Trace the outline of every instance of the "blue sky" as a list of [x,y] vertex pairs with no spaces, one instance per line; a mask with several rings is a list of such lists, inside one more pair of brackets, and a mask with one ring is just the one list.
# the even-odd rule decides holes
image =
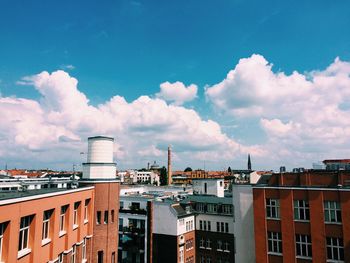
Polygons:
[[[11,1],[3,0],[0,5],[0,93],[3,98],[14,97],[40,101],[43,96],[33,85],[18,85],[18,81],[27,76],[33,76],[43,71],[53,72],[61,69],[79,81],[78,88],[89,99],[92,106],[103,104],[117,94],[123,97],[130,104],[144,94],[155,100],[161,83],[181,81],[186,87],[192,83],[198,86],[196,98],[180,106],[195,110],[203,121],[213,120],[220,125],[223,134],[246,147],[254,145],[262,149],[271,137],[261,126],[261,119],[279,119],[285,124],[298,122],[293,115],[273,116],[266,112],[259,116],[252,114],[242,116],[218,105],[217,100],[205,92],[205,87],[212,87],[225,79],[228,72],[237,66],[241,58],[248,58],[258,53],[273,65],[273,73],[283,72],[288,77],[294,70],[306,76],[311,72],[324,70],[331,65],[336,57],[345,62],[350,60],[350,3],[345,1],[215,1],[98,1]],[[275,168],[282,164],[307,165],[327,155],[327,145],[318,149],[303,142],[295,164],[286,159],[278,158],[266,162],[266,157],[261,152],[257,154],[257,166],[262,169]],[[245,166],[246,151],[211,164],[214,170],[225,166]],[[10,157],[0,154],[1,159],[13,165],[26,166],[29,162],[16,155]],[[141,166],[145,161],[135,153],[135,158],[128,156],[124,166]],[[187,159],[178,155],[178,169],[184,168]],[[192,159],[194,165],[200,166],[205,156]],[[164,163],[164,154],[148,157]],[[83,134],[71,128],[70,132],[84,141]],[[47,166],[64,167],[62,163],[47,161]],[[45,161],[40,162],[39,156],[35,166],[46,165]],[[173,144],[170,139],[161,143]],[[28,150],[32,152],[31,147],[20,145]],[[62,146],[58,144],[49,149],[55,149]],[[112,130],[107,132],[114,136]],[[123,145],[124,150],[129,146]]]

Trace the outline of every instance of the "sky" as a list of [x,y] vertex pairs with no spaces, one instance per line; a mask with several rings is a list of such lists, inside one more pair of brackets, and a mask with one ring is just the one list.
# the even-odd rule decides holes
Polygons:
[[166,166],[167,146],[172,145],[174,169],[196,168],[211,170],[242,169],[247,167],[247,154],[251,155],[253,169],[276,170],[283,165],[289,170],[295,167],[311,167],[313,163],[326,159],[350,157],[350,41],[350,2],[345,0],[291,1],[253,1],[249,0],[193,1],[189,0],[167,1],[140,0],[88,1],[33,1],[1,0],[0,8],[0,167],[36,169],[42,168],[71,169],[85,161],[88,136],[107,135],[115,138],[115,159],[119,169],[141,168],[154,161]]

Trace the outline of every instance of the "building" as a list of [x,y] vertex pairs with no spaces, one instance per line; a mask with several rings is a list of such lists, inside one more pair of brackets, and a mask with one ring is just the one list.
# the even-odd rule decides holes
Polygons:
[[235,262],[234,227],[234,222],[232,198],[219,197],[212,195],[190,195],[181,202],[191,207],[195,215],[196,259],[196,263],[204,263],[208,262],[213,263],[230,263]]
[[208,179],[192,179],[193,186],[193,190],[194,194],[213,195],[219,197],[224,197],[224,179],[206,178]]
[[15,191],[0,193],[0,262],[82,262],[87,261],[91,262],[91,249],[93,233],[94,187],[80,187],[75,189],[59,188],[45,188],[33,190]]
[[162,201],[155,201],[153,204],[153,233],[152,237],[153,247],[153,263],[192,263],[196,262],[195,243],[195,217],[189,206],[184,209],[179,203],[169,200],[164,200]]
[[329,170],[310,170],[297,173],[280,173],[267,176],[262,176],[257,185],[253,186],[254,221],[256,262],[344,262],[350,262],[350,227],[348,223],[350,219],[350,171],[339,170],[335,171]]
[[149,196],[137,194],[138,195],[121,195],[120,198],[119,223],[119,245],[118,262],[120,263],[129,262],[142,263],[146,262],[151,263],[152,249],[152,206],[153,196]]
[[81,262],[102,263],[117,262],[118,242],[119,186],[119,182],[116,178],[116,167],[113,161],[113,148],[114,138],[98,136],[88,138],[88,153],[87,162],[83,164],[83,177],[80,181],[73,178],[6,178],[1,182],[0,201],[0,262],[32,262],[69,263]]
[[326,170],[350,170],[350,159],[330,159],[328,160],[324,160],[323,163],[326,167]]
[[156,185],[156,186],[160,185],[160,179],[159,174],[153,171],[145,171],[130,170],[126,171],[120,171],[116,174],[119,176],[121,183],[126,184],[149,184]]

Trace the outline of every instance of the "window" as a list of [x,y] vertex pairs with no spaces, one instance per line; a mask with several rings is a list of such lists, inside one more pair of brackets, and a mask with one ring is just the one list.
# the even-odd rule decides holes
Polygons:
[[200,258],[200,263],[205,263],[205,258],[206,257],[202,256]]
[[207,183],[204,183],[204,192],[206,195],[207,191]]
[[220,222],[217,222],[217,232],[220,232]]
[[219,240],[217,242],[217,249],[218,251],[222,251],[222,242],[223,241]]
[[341,210],[339,202],[333,201],[325,201],[324,204],[325,222],[328,223],[338,223],[342,222],[341,214]]
[[225,252],[229,252],[230,251],[229,246],[230,248],[229,243],[230,242],[225,242],[224,245],[224,250]]
[[327,259],[330,260],[334,260],[338,262],[343,262],[344,258],[344,254],[343,239],[339,238],[328,237],[326,238],[327,246]]
[[207,211],[210,213],[216,213],[217,211],[217,205],[215,204],[208,204],[207,207]]
[[206,259],[206,263],[212,263],[211,257],[207,257]]
[[115,263],[115,252],[112,252],[111,261],[111,263]]
[[97,211],[96,222],[96,224],[99,224],[97,225],[101,224],[101,211]]
[[22,217],[20,223],[19,240],[18,247],[18,251],[21,251],[29,248],[29,241],[30,225],[32,218],[32,216],[25,216],[27,217]]
[[222,213],[225,214],[232,214],[232,205],[222,205]]
[[42,234],[42,240],[49,239],[50,225],[50,219],[52,212],[52,210],[46,210],[48,211],[44,211],[43,217]]
[[221,232],[224,232],[224,222],[221,222]]
[[203,230],[203,221],[201,220],[199,220],[200,230]]
[[99,263],[103,263],[103,251],[98,251],[98,258],[97,262]]
[[205,205],[202,203],[196,203],[196,210],[199,212],[204,212],[205,208]]
[[2,262],[2,252],[4,235],[7,224],[8,223],[1,223],[0,226],[0,262]]
[[122,201],[120,201],[119,205],[120,203],[120,209],[123,209],[124,207],[124,202]]
[[104,224],[108,224],[108,214],[109,214],[107,209],[104,213]]
[[115,222],[114,221],[114,210],[111,210],[111,223]]
[[89,214],[89,210],[88,210],[90,199],[86,199],[88,200],[85,200],[84,213],[84,221],[87,222],[88,220]]
[[119,231],[122,231],[123,227],[123,218],[119,218],[119,228],[118,226]]
[[205,221],[203,222],[204,228],[202,229],[207,230],[207,222]]
[[225,232],[228,233],[229,231],[229,227],[228,223],[225,223]]
[[211,240],[209,239],[207,239],[206,243],[206,247],[207,249],[211,249]]
[[268,232],[268,252],[274,254],[282,254],[282,237],[280,232]]
[[297,220],[303,220],[307,221],[310,220],[309,207],[309,202],[305,200],[294,200],[294,219]]
[[60,231],[61,232],[65,231],[65,216],[68,206],[69,205],[66,205],[61,207],[60,216],[60,225],[59,229]]
[[211,231],[211,222],[209,221],[207,221],[208,225],[208,231]]
[[73,226],[77,226],[78,224],[78,209],[80,205],[80,202],[76,202],[74,203],[73,218]]
[[199,243],[200,248],[204,248],[205,247],[204,244],[205,240],[204,242],[204,238],[201,238],[200,241],[200,245]]
[[277,199],[266,199],[266,208],[267,218],[279,219],[279,200]]
[[312,258],[312,254],[311,237],[308,235],[303,235],[297,234],[296,237],[296,255],[302,257]]
[[76,245],[73,245],[72,250],[71,257],[71,261],[69,262],[74,263],[76,262]]
[[87,256],[86,251],[86,238],[83,239],[82,250],[82,260],[86,260],[87,259],[86,254]]
[[58,263],[63,263],[63,253],[60,253],[58,256]]

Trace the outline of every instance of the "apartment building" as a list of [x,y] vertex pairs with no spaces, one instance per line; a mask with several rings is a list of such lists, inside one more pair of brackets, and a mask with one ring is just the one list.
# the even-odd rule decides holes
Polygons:
[[190,206],[184,208],[177,202],[169,200],[165,200],[161,201],[155,201],[153,204],[153,248],[153,263],[161,263],[165,262],[170,263],[192,263],[196,262],[196,256],[195,249],[196,245],[195,234],[195,218]]
[[153,196],[151,196],[136,194],[138,195],[124,196],[120,196],[119,223],[119,245],[118,262],[121,263],[127,262],[142,263],[146,262],[151,263],[152,261],[152,206]]
[[0,194],[0,262],[84,262],[91,262],[91,239],[93,235],[93,229],[94,187],[82,187],[75,189],[69,189],[55,188],[25,191],[17,191]]
[[342,170],[335,171],[327,170],[310,170],[297,173],[282,173],[263,176],[256,186],[253,186],[254,220],[256,262],[350,262],[350,227],[348,223],[350,219],[350,172]]
[[119,203],[119,182],[116,178],[116,166],[113,160],[113,138],[101,136],[88,138],[88,149],[87,162],[83,164],[83,176],[81,180],[68,180],[63,178],[29,179],[16,179],[6,178],[2,185],[6,186],[0,194],[0,262],[43,263],[51,262],[66,263],[86,262],[97,263],[116,263],[118,250],[118,225]]
[[221,197],[206,195],[190,195],[180,203],[189,205],[193,210],[195,217],[196,257],[196,263],[230,263],[235,262],[234,257],[235,252],[234,249],[234,223],[232,198],[226,197]]

